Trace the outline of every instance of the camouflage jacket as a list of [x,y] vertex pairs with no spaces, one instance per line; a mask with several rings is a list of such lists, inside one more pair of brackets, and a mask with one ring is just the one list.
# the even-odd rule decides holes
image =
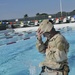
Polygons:
[[[39,52],[41,53],[45,53],[46,54],[46,58],[44,62],[42,62],[43,66],[49,66],[50,65],[50,67],[52,67],[52,68],[55,67],[54,65],[58,65],[59,62],[63,62],[63,61],[67,60],[67,53],[69,48],[69,43],[67,41],[64,36],[59,33],[53,36],[50,40],[47,40],[45,43],[41,40],[39,41],[38,39],[36,43],[36,46]],[[50,64],[51,64],[51,65]],[[53,66],[52,66],[53,65]]]

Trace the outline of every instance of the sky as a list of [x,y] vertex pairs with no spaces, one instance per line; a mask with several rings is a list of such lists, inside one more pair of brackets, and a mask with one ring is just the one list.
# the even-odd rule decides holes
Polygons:
[[[54,14],[60,11],[60,0],[0,0],[0,20],[4,20],[13,19],[23,18],[25,14],[28,14],[29,18],[30,17],[36,16],[37,13],[40,13],[41,15],[41,13]],[[61,0],[62,4],[62,11],[70,12],[71,11],[75,10],[75,0]]]

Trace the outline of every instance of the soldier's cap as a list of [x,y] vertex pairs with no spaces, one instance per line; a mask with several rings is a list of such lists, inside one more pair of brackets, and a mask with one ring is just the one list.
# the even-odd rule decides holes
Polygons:
[[49,21],[49,19],[46,19],[44,20],[40,23],[39,28],[41,31],[42,32],[50,32],[53,27],[54,27],[52,23],[52,22]]

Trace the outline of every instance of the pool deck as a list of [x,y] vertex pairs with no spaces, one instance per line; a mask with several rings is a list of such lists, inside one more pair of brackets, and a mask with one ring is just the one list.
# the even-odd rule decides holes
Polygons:
[[[66,23],[62,24],[56,24],[53,26],[57,29],[63,28],[66,27],[72,27],[70,28],[75,29],[75,23]],[[15,32],[19,32],[26,31],[37,31],[38,27],[37,25],[36,27],[32,27],[22,28],[18,28],[14,29]]]
[[[39,26],[34,26],[36,27],[30,27],[22,28],[10,29],[0,31],[0,33],[5,33],[13,31],[17,32],[30,31],[37,31],[38,27]],[[75,31],[75,23],[66,23],[62,24],[55,24],[54,27],[55,28],[58,30],[62,28],[69,27],[71,27],[73,31],[74,29]]]

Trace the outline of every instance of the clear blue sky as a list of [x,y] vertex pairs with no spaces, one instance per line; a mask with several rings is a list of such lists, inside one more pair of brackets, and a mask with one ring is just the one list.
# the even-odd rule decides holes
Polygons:
[[[60,11],[60,0],[0,0],[0,20],[9,19],[23,18],[25,14],[29,14],[27,15],[29,16],[32,17],[30,16],[35,16],[37,12],[38,13],[45,13],[52,14],[56,13]],[[67,11],[67,12],[71,11],[75,9],[75,0],[61,0],[62,2],[62,9],[63,11]]]

